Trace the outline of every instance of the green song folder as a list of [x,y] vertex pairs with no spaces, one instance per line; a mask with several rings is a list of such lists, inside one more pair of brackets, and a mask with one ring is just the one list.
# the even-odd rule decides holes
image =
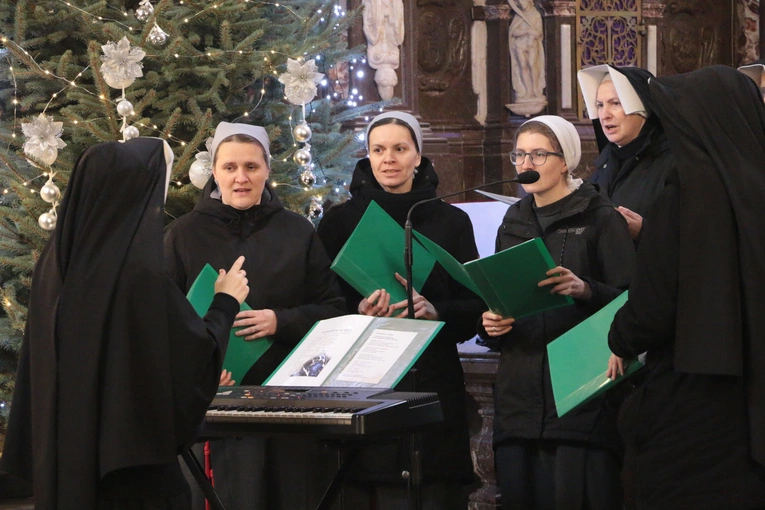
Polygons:
[[590,317],[556,339],[547,346],[549,366],[554,397],[558,416],[562,416],[583,403],[603,393],[637,371],[643,364],[636,360],[625,360],[625,374],[614,380],[607,378],[606,373],[611,352],[608,346],[608,335],[614,316],[627,300],[628,294],[626,291]]
[[[372,200],[357,226],[332,263],[331,268],[365,298],[378,289],[385,289],[391,296],[391,304],[407,300],[406,289],[395,277],[395,272],[406,278],[406,270],[404,261],[405,239],[404,229],[376,203]],[[414,241],[412,248],[413,256],[413,289],[419,293],[435,264],[434,257]]]
[[[235,336],[235,332],[242,328],[232,328],[229,339],[229,343],[222,368],[232,373],[232,378],[238,386],[244,376],[254,364],[266,351],[273,343],[273,339],[265,338],[247,341],[242,337]],[[187,294],[187,298],[201,318],[206,314],[211,304],[215,293],[214,286],[218,274],[210,264],[206,264],[193,283]],[[240,311],[252,310],[244,301],[240,306]]]
[[415,231],[414,235],[454,279],[458,281],[481,297],[492,312],[508,317],[519,318],[553,308],[573,304],[571,297],[550,293],[550,287],[538,288],[538,283],[547,278],[546,272],[556,266],[542,240],[536,238],[489,256],[462,264],[437,244]]

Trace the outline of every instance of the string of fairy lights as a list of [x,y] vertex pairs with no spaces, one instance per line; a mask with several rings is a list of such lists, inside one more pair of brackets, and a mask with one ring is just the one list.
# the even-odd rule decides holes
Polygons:
[[[130,103],[130,108],[126,111],[124,89],[121,96],[115,100],[103,94],[95,93],[87,87],[81,85],[77,82],[91,67],[86,65],[73,79],[58,75],[48,69],[43,68],[28,51],[11,39],[0,34],[0,41],[8,49],[10,45],[24,56],[20,60],[30,69],[63,83],[63,87],[52,94],[42,111],[43,115],[54,100],[69,89],[73,88],[90,95],[117,108],[118,114],[123,117],[123,131],[126,127],[125,118],[135,114]],[[326,100],[346,101],[348,106],[355,107],[363,98],[355,88],[345,93],[342,83],[338,77],[333,80],[323,79],[320,84],[327,90],[321,97]],[[53,169],[45,169],[29,160],[41,173],[23,182],[21,187],[33,194],[47,195],[55,199],[51,201],[53,218],[45,222],[48,227],[55,226],[55,210],[59,196],[55,196],[43,186],[39,191],[32,186],[35,181],[46,178],[48,184],[52,184],[52,180],[56,173]],[[218,9],[227,4],[237,4],[270,5],[284,10],[302,21],[308,22],[293,9],[278,2],[252,2],[252,0],[231,0],[206,5],[191,16],[183,19],[184,24],[210,10]],[[257,53],[257,50],[227,50],[217,49],[190,55],[172,53],[175,59],[206,59],[214,60],[228,54],[236,54],[243,55]],[[18,109],[21,102],[18,96],[18,86],[16,72],[7,53],[6,58],[13,85],[13,127],[11,137],[16,139],[20,123]],[[61,4],[84,16],[92,18],[93,22],[114,23],[131,33],[135,28],[117,19],[96,15],[65,0],[59,0]],[[187,146],[188,142],[164,131],[161,127],[146,120],[138,120],[136,125],[182,147]],[[287,54],[271,49],[272,57],[264,56],[264,74],[279,76],[278,70],[272,59],[290,58]],[[320,22],[326,22],[332,19],[347,16],[343,6],[334,4],[330,13],[324,14],[321,9],[317,10]],[[289,116],[290,127],[293,132],[293,146],[296,150],[281,160],[285,162],[299,152],[298,142],[308,141],[300,139],[298,127],[292,125],[293,117]],[[237,119],[247,118],[262,105],[267,92],[264,85],[260,90],[257,102]],[[110,116],[85,119],[63,121],[64,124],[78,125],[114,119]],[[313,185],[313,181],[301,179],[301,187],[307,191]],[[351,73],[358,63],[357,59],[353,59],[348,65]],[[129,13],[114,7],[110,7],[120,12],[123,18],[129,18]],[[364,78],[364,70],[358,70],[354,76],[359,79]],[[145,53],[148,58],[161,58],[159,54]],[[280,183],[273,181],[272,186],[293,185],[289,183]],[[151,6],[150,0],[142,0],[141,6]],[[154,14],[153,8],[144,21],[149,21]],[[322,62],[321,53],[314,57],[317,62]],[[4,188],[2,192],[6,196],[12,189]],[[183,185],[183,181],[177,181],[173,184],[179,187]],[[43,228],[50,229],[45,226],[41,216],[40,223]],[[333,30],[341,26],[336,22]],[[310,161],[310,169],[316,165]],[[329,68],[336,68],[333,63]],[[182,6],[185,0],[179,2]]]

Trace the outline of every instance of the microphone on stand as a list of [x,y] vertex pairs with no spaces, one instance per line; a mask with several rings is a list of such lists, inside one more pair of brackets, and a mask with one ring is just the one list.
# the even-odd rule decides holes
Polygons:
[[408,318],[414,318],[413,290],[413,274],[412,230],[411,215],[413,210],[418,206],[425,203],[437,200],[488,187],[495,185],[509,183],[530,184],[538,181],[540,177],[539,171],[529,170],[521,173],[516,177],[512,179],[497,181],[458,191],[426,199],[419,201],[412,205],[407,214],[404,228],[405,232],[405,262],[407,286],[407,302]]

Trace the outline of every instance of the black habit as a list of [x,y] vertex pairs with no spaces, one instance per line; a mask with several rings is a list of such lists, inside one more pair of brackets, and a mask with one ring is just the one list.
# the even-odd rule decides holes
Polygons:
[[598,118],[592,120],[600,154],[594,164],[596,169],[589,178],[590,182],[598,185],[602,193],[616,205],[625,207],[645,218],[664,185],[667,173],[672,167],[674,163],[670,149],[661,121],[654,111],[653,103],[648,88],[648,81],[653,75],[647,70],[635,67],[611,67],[625,76],[647,110],[647,118],[639,134],[635,139],[621,147],[607,140]]
[[644,384],[624,404],[619,422],[628,448],[628,468],[633,471],[634,489],[640,508],[761,508],[765,503],[765,317],[761,310],[765,299],[765,209],[762,205],[765,194],[765,109],[757,86],[742,74],[725,66],[714,66],[687,74],[651,80],[651,93],[676,157],[677,168],[660,196],[642,238],[638,254],[638,267],[627,304],[615,316],[608,343],[615,354],[629,358],[647,350],[648,373]]
[[[166,274],[162,244],[166,163],[161,139],[140,138],[124,142],[101,143],[84,151],[75,166],[59,210],[57,226],[37,262],[32,281],[28,316],[2,463],[7,470],[34,481],[35,509],[82,509],[119,507],[115,500],[140,499],[162,507],[185,504],[188,488],[181,477],[176,455],[193,441],[198,427],[217,388],[223,357],[238,304],[232,296],[218,294],[203,322]],[[143,493],[131,490],[143,485]]]

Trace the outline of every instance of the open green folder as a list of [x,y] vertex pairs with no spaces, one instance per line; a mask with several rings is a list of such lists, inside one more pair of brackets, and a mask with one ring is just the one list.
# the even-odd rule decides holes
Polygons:
[[500,314],[505,317],[519,318],[552,308],[572,304],[573,300],[569,297],[550,293],[549,287],[545,288],[538,287],[538,283],[546,278],[546,272],[556,266],[542,240],[536,238],[489,256],[462,264],[437,244],[415,231],[414,235],[445,269],[456,280],[480,296],[492,312]]
[[[272,339],[264,338],[251,341],[247,341],[242,337],[235,336],[235,332],[242,328],[232,328],[229,339],[229,343],[222,368],[232,373],[232,378],[238,386],[244,376],[255,363],[273,343]],[[201,317],[206,314],[211,304],[215,293],[214,286],[218,273],[207,263],[195,280],[188,292],[187,297],[195,310]],[[240,311],[252,310],[244,301],[240,307]]]
[[[407,300],[406,289],[395,277],[396,272],[405,277],[406,273],[404,260],[405,240],[404,229],[377,204],[372,201],[355,229],[332,263],[331,268],[365,298],[378,289],[384,289],[391,294],[391,304]],[[435,258],[419,245],[413,241],[413,289],[419,292],[430,274],[435,264]]]
[[628,293],[626,291],[596,313],[547,345],[548,358],[554,397],[558,416],[562,416],[579,405],[601,394],[634,373],[643,366],[638,360],[625,361],[625,374],[614,381],[605,376],[611,352],[608,346],[608,335],[614,316],[627,300]]

